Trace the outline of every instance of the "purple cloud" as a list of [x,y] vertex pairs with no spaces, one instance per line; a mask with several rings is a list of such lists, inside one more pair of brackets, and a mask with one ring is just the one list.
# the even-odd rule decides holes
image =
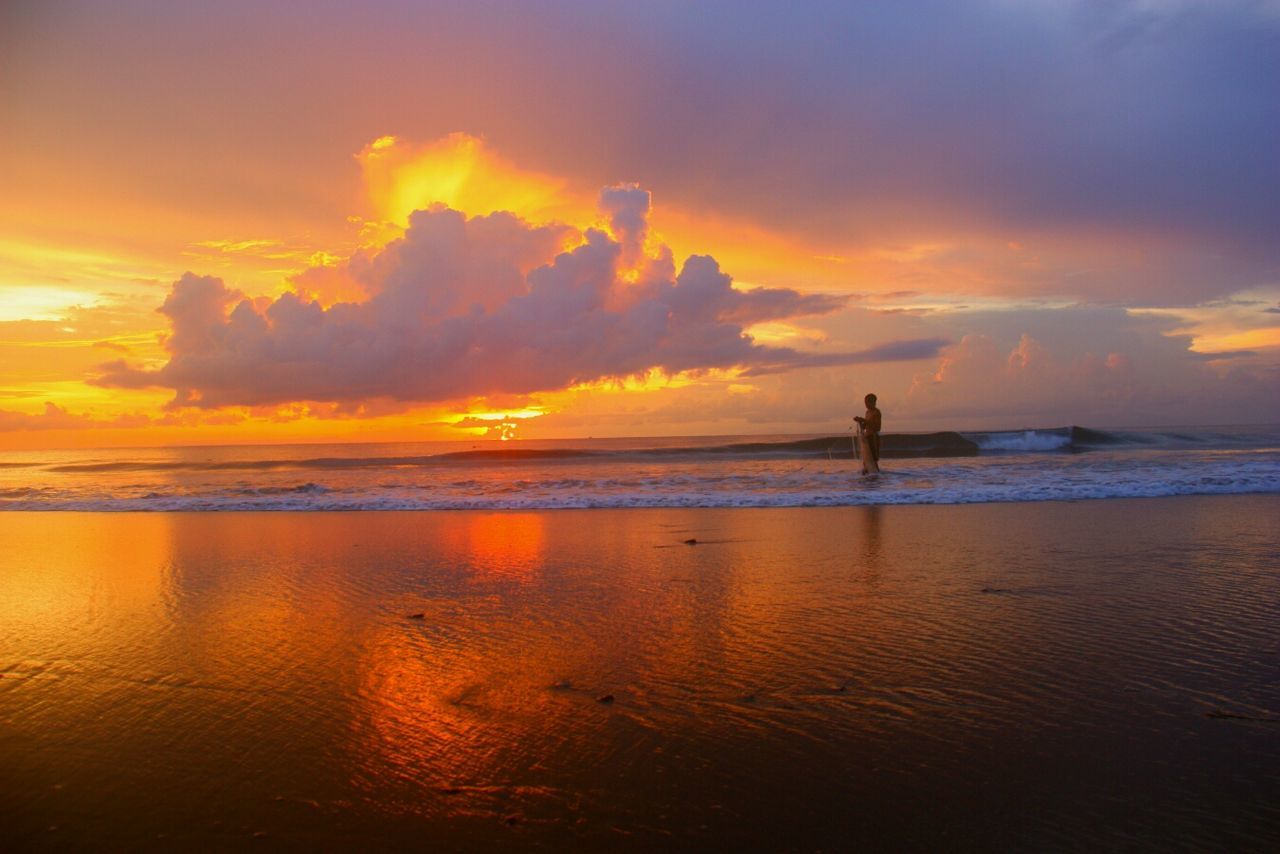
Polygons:
[[251,300],[216,278],[188,273],[176,282],[160,310],[170,321],[169,362],[157,370],[139,369],[121,360],[102,365],[96,385],[120,387],[164,386],[176,391],[172,406],[264,406],[302,400],[350,405],[381,399],[408,402],[444,401],[479,395],[521,394],[658,370],[670,374],[736,368],[752,373],[774,373],[806,367],[935,356],[944,340],[904,341],[852,353],[809,352],[757,343],[746,330],[753,323],[833,312],[846,304],[846,298],[778,288],[737,289],[712,257],[694,255],[677,272],[669,249],[643,254],[648,192],[625,187],[606,191],[601,202],[620,239],[592,228],[574,250],[554,254],[567,233],[563,226],[532,226],[507,213],[471,218],[442,206],[413,213],[405,236],[376,253],[357,254],[338,272],[363,290],[367,298],[328,306],[291,292],[276,298]]

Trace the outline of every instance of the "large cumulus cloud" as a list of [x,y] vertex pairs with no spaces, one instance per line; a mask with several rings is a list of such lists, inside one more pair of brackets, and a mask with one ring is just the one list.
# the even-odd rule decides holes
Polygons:
[[[274,299],[251,299],[216,278],[188,273],[176,282],[160,310],[169,319],[168,363],[151,371],[119,361],[104,364],[96,384],[120,387],[160,386],[176,390],[172,406],[263,406],[303,400],[354,405],[373,400],[422,402],[501,394],[522,394],[659,370],[668,374],[724,368],[773,373],[806,366],[929,357],[946,342],[940,339],[891,342],[868,351],[812,352],[758,343],[746,332],[750,324],[835,311],[846,299],[782,288],[737,289],[711,256],[690,256],[678,271],[668,249],[645,250],[649,194],[632,186],[605,190],[601,205],[615,235],[596,228],[579,235],[563,226],[533,226],[506,212],[471,218],[442,206],[414,213],[404,236],[377,252],[359,253],[337,270],[315,270],[298,278],[296,290]],[[312,285],[338,280],[357,297],[328,304],[307,296]],[[578,245],[567,251],[556,250],[577,237]]]

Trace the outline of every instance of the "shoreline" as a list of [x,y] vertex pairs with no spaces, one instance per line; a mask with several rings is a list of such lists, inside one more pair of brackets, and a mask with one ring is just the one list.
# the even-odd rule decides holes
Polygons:
[[1260,490],[1249,492],[1215,492],[1144,496],[1109,496],[1093,497],[941,502],[912,502],[751,505],[663,505],[524,507],[437,507],[397,508],[358,507],[346,508],[271,508],[140,509],[129,507],[116,510],[65,508],[7,508],[0,504],[0,518],[9,515],[21,516],[42,514],[61,515],[152,516],[188,515],[192,516],[285,515],[355,514],[360,515],[387,514],[431,515],[442,514],[496,513],[513,514],[545,513],[674,512],[682,511],[697,512],[774,511],[911,508],[974,508],[991,506],[1014,507],[1025,505],[1065,505],[1193,500],[1204,499],[1246,499],[1280,495],[1280,490]]

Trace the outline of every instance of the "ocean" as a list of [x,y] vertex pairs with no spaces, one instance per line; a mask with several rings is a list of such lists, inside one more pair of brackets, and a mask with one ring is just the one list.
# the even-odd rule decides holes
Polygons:
[[0,512],[0,790],[8,847],[17,850],[398,850],[426,845],[447,850],[1276,850],[1280,834],[1280,663],[1275,652],[1280,587],[1280,427],[1113,430],[1083,428],[886,435],[882,476],[861,478],[848,435],[84,450],[0,453],[0,507],[29,511],[247,511],[243,512]]
[[379,444],[308,444],[14,452],[0,455],[0,510],[170,511],[499,510],[702,507],[706,508],[945,504],[1265,493],[1280,492],[1280,425],[1104,430],[1073,426],[1050,429],[884,435],[883,475],[861,478],[849,435],[745,436]]

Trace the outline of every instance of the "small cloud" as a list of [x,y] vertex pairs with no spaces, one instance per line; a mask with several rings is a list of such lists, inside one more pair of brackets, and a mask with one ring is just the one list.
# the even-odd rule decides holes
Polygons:
[[106,419],[98,418],[86,413],[73,413],[51,402],[46,402],[43,413],[33,414],[4,410],[0,410],[0,432],[64,430],[75,430],[145,426],[151,423],[150,417],[140,413],[130,413]]
[[887,292],[879,293],[870,295],[871,300],[877,302],[886,302],[913,299],[923,296],[923,292],[916,290],[899,290]]
[[243,240],[213,240],[199,241],[193,244],[200,247],[214,249],[220,252],[231,254],[251,252],[258,249],[278,247],[284,245],[280,240],[272,239],[247,239]]
[[880,362],[911,361],[936,358],[944,347],[952,342],[941,338],[925,338],[889,342],[865,350],[842,353],[820,354],[802,353],[792,350],[783,351],[787,354],[775,363],[750,367],[741,374],[745,377],[752,377],[784,372],[803,367],[827,367]]
[[921,316],[937,310],[929,307],[922,306],[920,307],[898,307],[879,309],[873,309],[875,314],[884,315],[905,314],[903,315]]
[[1188,358],[1200,361],[1213,362],[1254,357],[1258,355],[1257,351],[1245,349],[1214,352],[1203,352],[1192,350],[1188,351]]

